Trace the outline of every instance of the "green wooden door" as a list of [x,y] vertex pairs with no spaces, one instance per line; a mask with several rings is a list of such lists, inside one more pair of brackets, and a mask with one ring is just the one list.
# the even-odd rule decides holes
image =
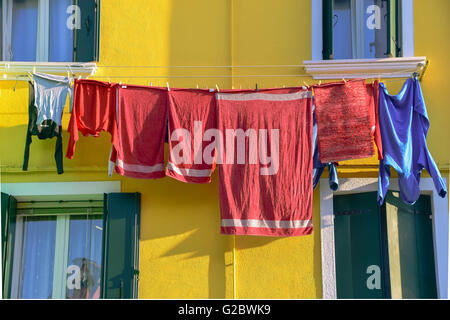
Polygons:
[[400,198],[398,192],[388,191],[386,198],[386,202],[380,209],[377,204],[377,196],[375,192],[334,196],[336,273],[337,292],[338,298],[437,298],[432,222],[431,196],[422,195],[414,206],[407,205]]
[[337,297],[346,299],[351,298],[374,299],[386,297],[383,274],[384,274],[382,255],[380,216],[377,204],[377,194],[375,193],[364,193],[348,195],[342,195],[334,196],[334,212],[336,267]]
[[414,206],[407,205],[401,199],[398,192],[394,192],[388,191],[386,198],[386,205],[387,228],[389,247],[391,285],[393,298],[437,298],[437,294],[435,268],[435,261],[433,241],[432,224],[431,197],[426,195],[421,196]]

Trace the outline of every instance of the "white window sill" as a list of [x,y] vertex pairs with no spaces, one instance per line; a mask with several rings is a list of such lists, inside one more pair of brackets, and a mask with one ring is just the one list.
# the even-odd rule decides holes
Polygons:
[[410,77],[414,72],[419,72],[426,62],[426,57],[401,57],[399,58],[366,59],[332,60],[318,60],[304,61],[306,73],[311,75],[315,79],[340,79],[344,78],[348,79],[355,78],[375,78],[379,77],[384,78]]
[[77,76],[81,76],[85,77],[94,75],[97,69],[97,64],[94,62],[85,63],[69,62],[26,62],[0,61],[0,80],[14,80],[22,77],[26,77],[29,72],[36,72],[59,75],[67,75],[68,72],[72,73]]

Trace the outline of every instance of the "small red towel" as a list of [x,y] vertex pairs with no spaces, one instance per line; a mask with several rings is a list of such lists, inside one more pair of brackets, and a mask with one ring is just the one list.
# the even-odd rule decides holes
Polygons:
[[346,160],[357,159],[372,157],[374,153],[373,142],[373,131],[370,117],[371,107],[370,97],[367,91],[365,80],[354,80],[350,81],[335,83],[329,83],[314,87],[314,92],[316,111],[318,134],[318,144],[321,163],[337,162]]
[[111,142],[115,145],[117,136],[116,123],[116,85],[93,80],[75,80],[74,85],[74,95],[72,112],[69,124],[68,131],[70,135],[66,157],[72,159],[75,152],[76,144],[79,138],[79,131],[85,136],[91,135],[97,138],[102,131],[111,133]]
[[313,168],[312,157],[313,128],[311,91],[297,91],[297,93],[289,94],[261,93],[217,93],[218,128],[223,135],[223,147],[218,156],[222,164],[219,168],[220,205],[221,213],[221,230],[222,234],[277,236],[298,236],[312,233],[312,172]]
[[209,148],[211,138],[208,135],[208,130],[216,128],[216,106],[215,93],[208,90],[175,89],[169,92],[169,160],[167,165],[166,174],[171,177],[184,182],[191,183],[209,183],[211,180],[211,176],[215,168],[215,156],[214,149]]
[[163,89],[140,86],[118,86],[117,92],[118,104],[117,116],[118,130],[118,138],[117,144],[114,148],[111,159],[115,164],[115,171],[121,175],[134,178],[151,179],[161,178],[165,176],[164,167],[164,143],[167,119],[167,90]]

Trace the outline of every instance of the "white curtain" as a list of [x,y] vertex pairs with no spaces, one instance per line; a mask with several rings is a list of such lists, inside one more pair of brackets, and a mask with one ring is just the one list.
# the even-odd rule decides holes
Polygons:
[[2,41],[2,49],[3,47],[2,60],[5,61],[12,61],[12,16],[13,0],[2,0],[2,28],[3,32]]

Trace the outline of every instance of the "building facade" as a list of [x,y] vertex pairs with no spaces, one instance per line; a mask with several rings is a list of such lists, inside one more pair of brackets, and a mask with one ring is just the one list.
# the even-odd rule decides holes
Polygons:
[[[90,48],[75,45],[79,56],[71,63],[0,61],[0,135],[1,191],[17,200],[17,219],[9,225],[7,219],[1,222],[5,230],[3,297],[103,297],[234,299],[285,299],[356,297],[386,298],[427,297],[448,298],[449,250],[448,198],[439,198],[426,171],[422,178],[422,198],[413,208],[397,203],[396,177],[393,172],[391,200],[381,209],[375,205],[379,162],[377,157],[343,162],[338,165],[340,188],[336,193],[328,188],[327,170],[314,193],[314,233],[308,236],[284,238],[221,235],[217,169],[209,185],[186,184],[172,179],[140,180],[108,175],[108,159],[111,145],[109,134],[80,138],[73,160],[64,159],[64,174],[58,175],[53,161],[55,140],[32,140],[28,172],[22,170],[28,120],[29,86],[23,75],[33,71],[65,75],[69,72],[101,81],[165,87],[238,89],[300,86],[358,76],[385,80],[390,93],[397,94],[407,76],[418,70],[431,125],[428,137],[428,146],[448,186],[450,153],[448,121],[450,117],[446,87],[449,69],[446,54],[450,49],[448,37],[450,4],[447,0],[404,0],[394,8],[394,1],[365,1],[362,9],[352,1],[334,1],[331,22],[327,23],[326,6],[332,1],[310,0],[213,0],[185,0],[120,1],[102,0],[87,21],[83,13],[89,6],[81,0],[81,23],[73,43],[79,42],[88,27],[86,42],[95,37]],[[363,10],[363,23],[378,11],[366,11],[369,4],[381,6],[381,21],[391,20],[390,36],[384,42],[390,52],[369,51],[360,40],[343,36],[345,29],[329,33],[326,27],[359,28],[358,22],[345,18],[346,14],[356,17],[355,10]],[[130,212],[139,212],[139,223],[127,216],[128,222],[118,227],[102,218],[104,204],[111,212],[120,207],[124,202],[130,202]],[[27,284],[27,271],[34,277],[42,274],[31,265],[37,261],[53,264],[52,272],[34,284]],[[33,239],[52,244],[45,251],[46,257],[34,258]],[[71,113],[66,105],[62,120],[64,152],[68,141],[67,128]],[[110,251],[125,245],[122,262],[104,260]],[[109,235],[110,246],[95,232],[124,232],[127,236]],[[335,59],[323,61],[324,53],[330,43]],[[125,200],[109,195],[118,193],[139,194]],[[90,256],[81,262],[76,260],[87,245]],[[76,276],[85,274],[88,267],[92,276],[77,283]],[[2,210],[15,201],[2,199]],[[383,41],[375,38],[375,47],[383,46]],[[88,50],[87,60],[82,61],[83,50]],[[77,11],[67,11],[64,21]],[[126,269],[131,278],[121,279]],[[46,19],[39,10],[37,19]],[[78,232],[80,239],[69,236]],[[9,1],[2,1],[4,11]],[[37,204],[51,201],[51,206]],[[385,5],[392,9],[387,16]],[[395,58],[381,57],[387,53]]]

